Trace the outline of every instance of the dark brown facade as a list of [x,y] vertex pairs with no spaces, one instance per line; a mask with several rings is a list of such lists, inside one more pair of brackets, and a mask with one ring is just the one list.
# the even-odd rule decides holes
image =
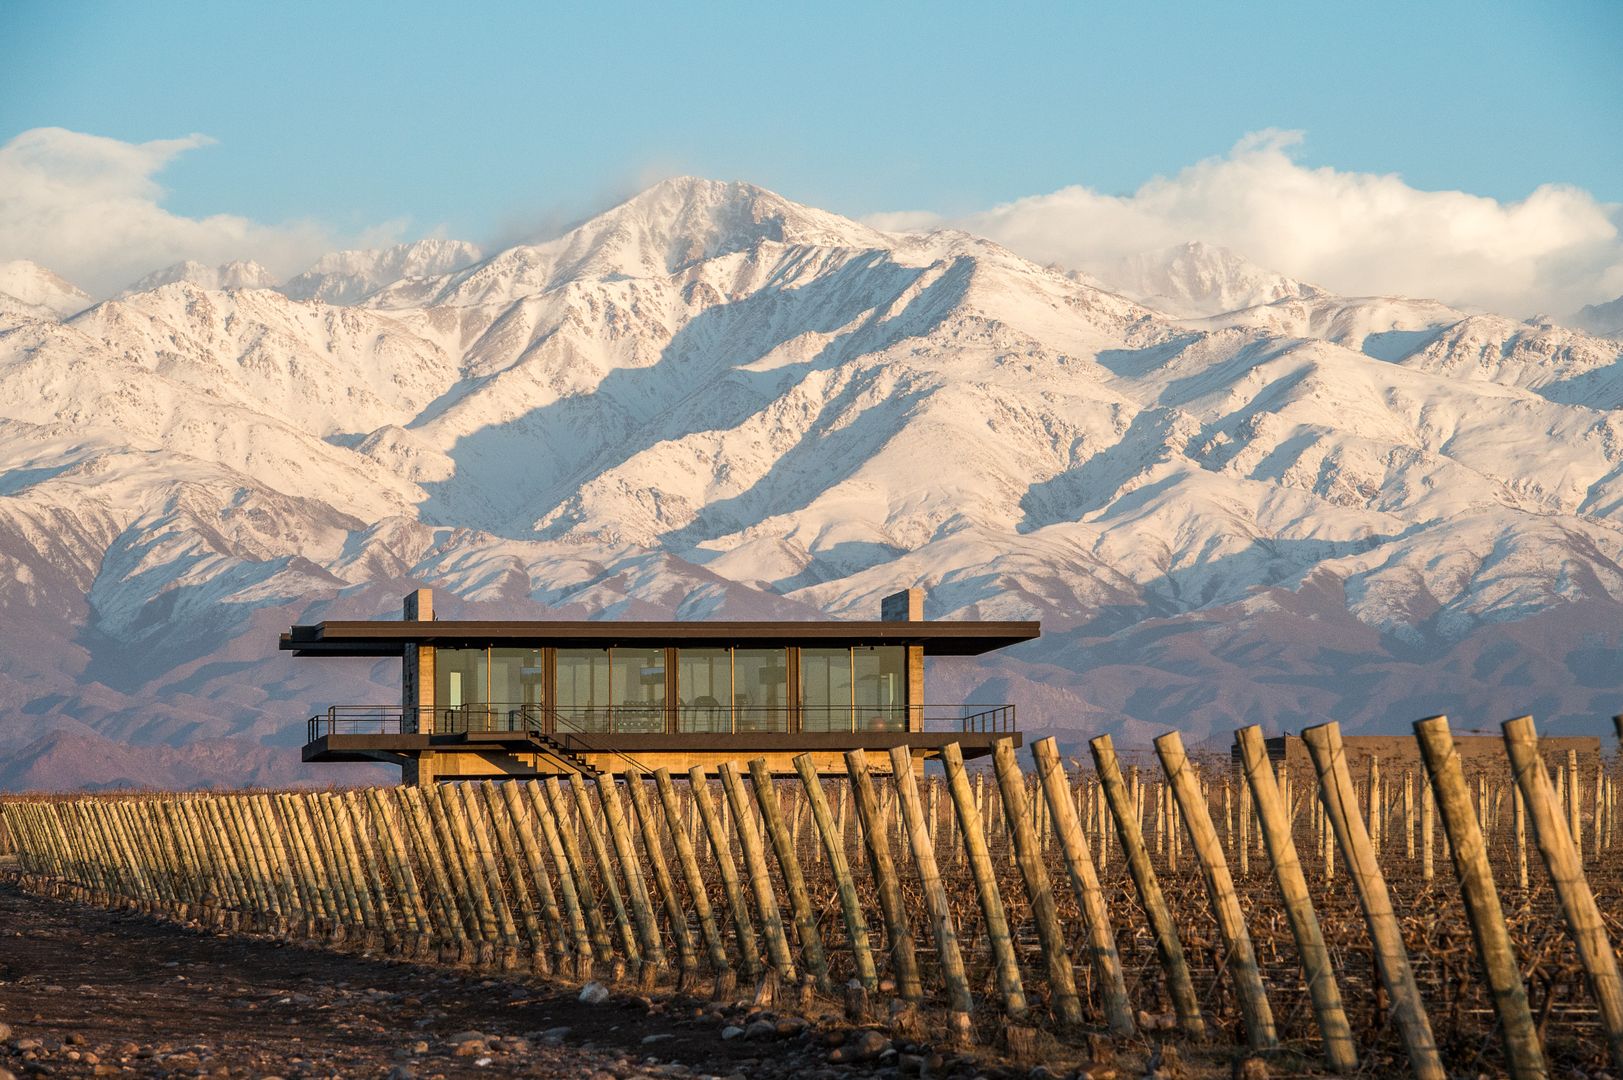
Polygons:
[[408,783],[437,779],[544,775],[570,771],[710,767],[724,761],[765,756],[774,772],[792,772],[794,756],[809,752],[822,771],[843,772],[843,751],[858,747],[880,751],[907,745],[919,765],[947,742],[958,742],[968,757],[986,753],[994,737],[1018,737],[1013,705],[936,705],[925,695],[924,660],[927,655],[973,655],[1038,637],[1037,622],[924,621],[917,589],[887,597],[878,621],[711,622],[443,621],[434,618],[432,592],[422,589],[406,598],[402,621],[330,622],[291,628],[279,645],[296,656],[402,657],[401,705],[336,705],[310,719],[305,761],[380,761],[400,765]]

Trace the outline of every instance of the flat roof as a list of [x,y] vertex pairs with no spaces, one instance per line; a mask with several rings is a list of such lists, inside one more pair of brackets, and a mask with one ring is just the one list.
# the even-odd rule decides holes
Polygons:
[[298,656],[399,656],[409,644],[453,647],[495,646],[601,648],[617,646],[759,647],[897,645],[921,646],[927,655],[977,655],[1040,637],[1039,621],[771,621],[434,621],[327,621],[310,625],[296,625],[280,637],[280,649]]

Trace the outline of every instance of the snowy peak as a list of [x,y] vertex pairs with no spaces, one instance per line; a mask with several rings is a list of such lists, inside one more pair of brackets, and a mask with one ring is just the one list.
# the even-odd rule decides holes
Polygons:
[[476,266],[443,280],[403,283],[380,292],[370,303],[387,308],[440,304],[459,306],[509,301],[542,293],[562,283],[595,280],[665,278],[706,261],[750,250],[763,243],[812,246],[830,249],[891,248],[894,238],[849,219],[792,202],[772,192],[750,184],[681,177],[662,182],[552,240],[538,244],[513,247]]
[[437,276],[458,271],[479,261],[483,252],[475,245],[465,241],[430,238],[382,249],[348,250],[328,254],[307,270],[287,282],[280,291],[294,300],[314,300],[336,305],[355,304],[380,289],[404,280]]
[[1099,275],[1123,294],[1146,305],[1181,318],[1197,318],[1267,304],[1284,299],[1308,299],[1326,295],[1325,290],[1266,269],[1225,248],[1199,241],[1193,241],[1173,247],[1123,258]]
[[249,260],[236,260],[213,267],[191,260],[185,260],[143,276],[119,295],[123,297],[153,290],[170,284],[189,283],[208,290],[274,288],[277,282],[275,276],[259,263]]
[[260,264],[251,260],[236,260],[221,265],[217,271],[217,287],[221,289],[245,289],[274,288],[278,282],[277,277]]
[[697,262],[740,251],[762,241],[841,248],[869,248],[889,246],[883,234],[848,219],[796,203],[752,184],[683,177],[668,179],[581,226],[573,235],[572,247],[584,242],[600,254],[613,254],[636,261],[652,274],[673,274]]
[[0,293],[16,302],[2,306],[12,309],[38,309],[64,318],[90,307],[92,300],[86,293],[49,270],[29,260],[17,260],[0,263]]

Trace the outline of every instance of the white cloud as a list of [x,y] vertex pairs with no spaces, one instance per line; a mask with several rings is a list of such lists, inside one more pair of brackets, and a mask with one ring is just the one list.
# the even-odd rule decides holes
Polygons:
[[913,229],[943,223],[991,238],[1027,257],[1098,274],[1124,257],[1196,239],[1218,244],[1270,269],[1350,295],[1401,294],[1524,316],[1541,310],[1561,315],[1623,293],[1623,209],[1570,186],[1545,184],[1520,201],[1506,202],[1456,191],[1422,191],[1399,177],[1301,166],[1289,154],[1302,134],[1270,130],[1246,136],[1226,156],[1198,162],[1169,178],[1154,178],[1128,196],[1109,196],[1079,185],[1027,198],[953,221],[915,212],[875,215],[866,220],[878,228]]
[[[178,155],[213,142],[203,134],[138,144],[56,128],[39,128],[22,133],[0,147],[0,260],[30,259],[74,282],[96,297],[108,296],[150,271],[187,259],[213,265],[237,259],[254,259],[284,278],[305,268],[320,255],[342,244],[323,227],[309,221],[270,226],[226,213],[196,219],[175,214],[160,205],[164,192],[154,178]],[[401,229],[397,222],[349,243],[391,242]]]

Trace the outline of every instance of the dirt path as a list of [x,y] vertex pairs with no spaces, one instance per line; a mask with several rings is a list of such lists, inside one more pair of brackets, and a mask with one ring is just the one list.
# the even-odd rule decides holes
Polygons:
[[[580,1003],[578,994],[391,962],[367,960],[264,940],[204,933],[132,915],[34,897],[0,883],[0,1030],[0,1068],[22,1076],[173,1075],[318,1077],[323,1076],[538,1076],[604,1080],[617,1078],[706,1076],[829,1078],[852,1075],[852,1067],[828,1065],[829,1049],[813,1031],[721,1039],[724,1024],[747,1026],[743,1012],[725,1014],[696,1005],[616,998],[595,1006]],[[936,1074],[975,1075],[971,1062],[938,1060]]]

